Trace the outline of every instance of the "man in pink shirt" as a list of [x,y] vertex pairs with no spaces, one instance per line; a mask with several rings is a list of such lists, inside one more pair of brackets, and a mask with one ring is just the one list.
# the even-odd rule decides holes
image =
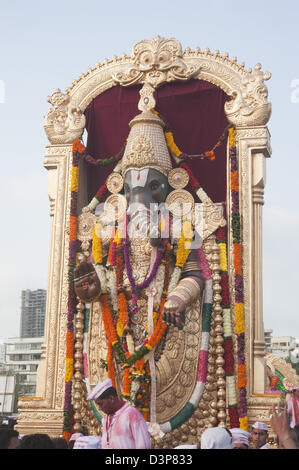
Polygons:
[[115,389],[112,385],[111,379],[108,379],[97,385],[88,396],[86,400],[93,400],[105,414],[102,426],[102,449],[151,449],[151,444],[150,437],[145,420],[139,411],[128,403],[119,398]]

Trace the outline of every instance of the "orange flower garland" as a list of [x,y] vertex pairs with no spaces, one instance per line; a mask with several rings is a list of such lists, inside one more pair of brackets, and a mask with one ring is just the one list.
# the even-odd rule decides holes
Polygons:
[[239,388],[246,387],[247,383],[246,366],[245,364],[242,364],[238,365],[238,386]]
[[81,142],[79,139],[76,139],[73,143],[72,147],[72,151],[73,153],[77,152],[81,154],[84,152],[85,148],[85,147]]
[[116,387],[115,374],[115,370],[114,365],[113,354],[112,345],[109,341],[108,343],[107,361],[108,371],[108,376],[112,381],[112,386],[115,387]]
[[110,305],[110,304],[107,292],[102,292],[100,297],[100,301],[102,313],[102,316],[105,329],[108,340],[108,342],[112,344],[112,345],[118,342],[118,340],[114,325],[113,324]]
[[242,275],[242,247],[240,243],[234,243],[233,249],[234,255],[234,266],[236,274],[241,275]]
[[70,241],[76,241],[77,239],[77,217],[73,216],[70,216]]

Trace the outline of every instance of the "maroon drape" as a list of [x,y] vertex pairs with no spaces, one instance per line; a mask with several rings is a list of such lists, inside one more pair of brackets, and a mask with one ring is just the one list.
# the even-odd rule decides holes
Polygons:
[[[228,97],[221,89],[210,83],[202,80],[193,80],[183,83],[170,83],[159,88],[156,92],[156,109],[167,122],[174,136],[174,140],[181,151],[188,154],[198,154],[210,150],[215,145],[228,123],[224,111],[224,104]],[[141,112],[137,108],[139,97],[140,84],[139,86],[127,87],[115,86],[95,98],[86,109],[86,126],[88,134],[87,145],[87,152],[95,158],[106,158],[117,154],[122,148],[129,133],[129,121]],[[226,139],[215,152],[216,157],[214,161],[198,159],[192,159],[188,163],[202,187],[215,203],[225,201],[226,195]],[[88,200],[90,201],[111,171],[110,167],[96,167],[86,164],[87,168]]]

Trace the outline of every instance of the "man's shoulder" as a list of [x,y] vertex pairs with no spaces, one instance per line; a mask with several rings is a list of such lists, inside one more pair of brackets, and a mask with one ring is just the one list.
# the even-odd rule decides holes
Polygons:
[[124,408],[123,413],[127,413],[125,414],[140,416],[143,420],[143,417],[141,413],[138,409],[131,405],[132,404],[127,403],[125,407]]

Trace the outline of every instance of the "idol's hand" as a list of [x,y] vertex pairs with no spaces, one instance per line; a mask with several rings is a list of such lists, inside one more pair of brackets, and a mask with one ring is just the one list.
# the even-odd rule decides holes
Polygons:
[[98,297],[101,292],[101,284],[97,274],[92,264],[85,261],[83,261],[74,269],[74,287],[77,297],[84,301],[89,302],[94,301]]
[[171,295],[165,303],[162,318],[165,323],[176,326],[179,330],[183,329],[185,322],[185,314],[186,306],[184,302],[180,298],[175,295]]

